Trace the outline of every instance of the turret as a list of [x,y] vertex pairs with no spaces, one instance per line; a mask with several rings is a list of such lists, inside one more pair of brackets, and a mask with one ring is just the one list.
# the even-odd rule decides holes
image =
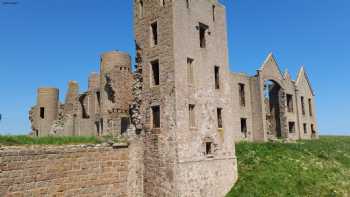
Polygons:
[[130,56],[126,53],[121,52],[117,51],[113,51],[102,54],[101,58],[100,79],[101,110],[102,120],[103,124],[102,133],[108,133],[114,135],[120,133],[121,126],[121,116],[126,117],[128,116],[128,112],[132,97],[131,92],[132,77],[131,72],[131,60]]
[[44,87],[46,88],[39,88],[37,92],[37,97],[36,114],[36,118],[38,125],[38,135],[41,136],[46,136],[50,134],[51,124],[52,126],[53,121],[57,119],[58,114],[59,96],[59,90],[56,88],[50,88]]

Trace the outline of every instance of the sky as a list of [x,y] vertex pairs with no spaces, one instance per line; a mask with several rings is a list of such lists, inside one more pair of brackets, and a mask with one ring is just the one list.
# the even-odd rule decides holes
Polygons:
[[[99,61],[101,53],[113,50],[119,50],[128,52],[134,57],[134,49],[132,0],[0,0],[0,112],[2,116],[0,123],[0,134],[27,134],[30,130],[30,123],[28,117],[28,111],[36,102],[36,88],[50,86],[60,88],[60,98],[62,102],[65,95],[68,81],[75,80],[79,82],[82,91],[86,90],[88,73],[99,71]],[[274,53],[281,70],[288,68],[294,80],[301,65],[305,65],[306,70],[316,95],[316,106],[319,130],[323,134],[345,134],[350,135],[350,78],[349,74],[350,62],[350,0],[345,0],[221,0],[227,10],[229,45],[229,58],[231,72],[243,72],[253,76],[270,51]]]

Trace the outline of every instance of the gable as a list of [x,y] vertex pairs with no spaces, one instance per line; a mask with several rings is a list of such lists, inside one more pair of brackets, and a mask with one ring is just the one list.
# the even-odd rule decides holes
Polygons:
[[308,89],[309,89],[313,96],[315,95],[311,85],[310,81],[306,72],[304,66],[302,66],[298,74],[298,76],[296,82],[297,87],[305,86],[306,85]]
[[283,80],[283,77],[279,67],[272,53],[270,53],[264,62],[260,69],[261,73],[264,77],[264,78],[277,79],[281,81]]

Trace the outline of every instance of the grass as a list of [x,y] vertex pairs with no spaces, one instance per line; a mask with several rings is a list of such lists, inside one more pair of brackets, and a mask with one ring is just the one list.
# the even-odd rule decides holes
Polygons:
[[79,144],[96,144],[101,143],[101,140],[93,136],[89,137],[81,137],[83,136],[75,137],[55,137],[51,136],[45,137],[35,137],[20,135],[22,136],[1,136],[0,134],[0,145],[12,146],[19,145],[58,145]]
[[329,196],[350,197],[350,137],[335,137],[323,136],[319,140],[307,141],[299,141],[296,143],[285,144],[281,143],[240,143],[236,145],[236,151],[238,162],[239,180],[226,197],[255,197],[253,196],[261,197],[308,196],[312,197]]

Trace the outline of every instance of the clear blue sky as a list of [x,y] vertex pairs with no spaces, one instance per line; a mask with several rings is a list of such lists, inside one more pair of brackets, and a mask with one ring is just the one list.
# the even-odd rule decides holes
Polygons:
[[[132,22],[132,0],[5,0],[8,2],[18,1],[16,5],[6,4],[4,0],[0,0],[0,111],[3,115],[3,119],[0,123],[0,134],[14,134],[27,133],[30,129],[30,124],[28,118],[28,110],[36,101],[36,89],[40,86],[54,86],[60,88],[61,100],[64,97],[68,80],[75,80],[79,82],[83,91],[87,86],[87,77],[91,71],[98,71],[99,65],[99,56],[102,52],[116,49],[129,52],[134,57],[134,48]],[[317,112],[320,131],[324,134],[350,134],[350,78],[349,74],[350,62],[350,0],[343,0],[222,0],[227,9],[230,60],[231,70],[250,74],[254,74],[270,51],[274,53],[282,70],[288,68],[294,79],[301,65],[305,65],[316,94]]]

